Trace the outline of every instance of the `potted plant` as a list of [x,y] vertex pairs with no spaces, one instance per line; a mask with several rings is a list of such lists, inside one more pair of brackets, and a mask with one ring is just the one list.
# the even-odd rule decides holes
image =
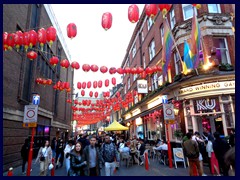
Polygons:
[[232,65],[228,63],[221,63],[219,66],[219,70],[222,71],[233,71],[234,70],[233,65]]
[[177,139],[181,139],[183,136],[183,134],[181,130],[176,130],[174,131],[174,135]]

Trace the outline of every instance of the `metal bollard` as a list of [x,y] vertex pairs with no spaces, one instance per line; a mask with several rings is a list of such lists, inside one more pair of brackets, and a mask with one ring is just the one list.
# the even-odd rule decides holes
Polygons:
[[13,169],[14,168],[10,167],[8,172],[7,175],[8,176],[13,176]]

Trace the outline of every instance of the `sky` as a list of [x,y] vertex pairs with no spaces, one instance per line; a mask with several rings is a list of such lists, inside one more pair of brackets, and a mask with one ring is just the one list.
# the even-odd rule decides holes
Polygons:
[[[102,66],[120,68],[135,27],[137,23],[131,23],[128,19],[128,7],[132,4],[51,4],[52,8],[59,24],[71,55],[71,61],[77,61],[80,65],[80,69],[74,71],[74,85],[75,93],[80,92],[77,88],[77,82],[84,82],[99,80],[109,79],[110,83],[110,86],[106,88],[103,81],[103,89],[85,89],[85,97],[88,96],[90,90],[94,92],[98,91],[99,95],[103,91],[107,91],[113,87],[111,83],[111,78],[114,77],[117,79],[117,84],[121,82],[121,76],[117,73],[111,76],[108,72],[103,74],[99,71],[94,73],[91,70],[87,73],[82,71],[82,64],[90,64],[88,65],[96,64],[99,68]],[[102,14],[109,11],[112,15],[112,27],[106,31],[101,27]],[[75,38],[71,39],[67,37],[67,25],[70,23],[75,23],[77,27],[77,35]],[[139,8],[139,15],[140,17],[145,4],[136,4]]]

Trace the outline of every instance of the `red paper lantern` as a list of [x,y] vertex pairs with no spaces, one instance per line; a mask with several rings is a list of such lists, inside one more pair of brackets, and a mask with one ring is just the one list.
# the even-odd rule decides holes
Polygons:
[[137,69],[135,67],[131,69],[130,73],[133,74],[137,74]]
[[157,66],[157,69],[160,73],[162,70],[162,66]]
[[81,82],[78,82],[77,84],[77,88],[80,89],[81,89]]
[[99,68],[98,67],[97,65],[91,65],[91,69],[93,72],[97,72]]
[[102,73],[106,73],[108,70],[109,69],[105,66],[102,66],[100,69],[100,70]]
[[102,17],[102,26],[106,31],[111,28],[112,24],[112,14],[108,12],[107,12],[103,14]]
[[67,89],[66,90],[67,93],[71,92],[71,88],[69,88]]
[[158,4],[158,6],[163,15],[164,17],[170,9],[171,9],[172,5],[173,4]]
[[85,89],[86,87],[86,82],[83,82],[82,84],[82,88]]
[[43,85],[45,86],[47,84],[47,80],[43,79],[42,82]]
[[137,5],[131,5],[130,7],[129,5],[128,12],[128,18],[130,22],[134,23],[138,21],[139,19],[139,9]]
[[106,92],[103,92],[103,97],[106,98],[107,94],[106,96]]
[[4,51],[7,51],[8,47],[7,41],[8,37],[8,33],[6,32],[4,32],[3,35],[3,47]]
[[75,24],[74,23],[70,23],[69,25],[68,23],[67,30],[67,36],[72,39],[73,38],[77,35],[77,28]]
[[48,28],[46,32],[47,34],[47,41],[49,42],[50,46],[51,48],[51,46],[56,39],[56,29],[52,26]]
[[38,55],[37,54],[36,52],[32,51],[31,51],[27,53],[27,58],[31,60],[32,60],[36,59]]
[[100,79],[98,82],[98,88],[101,88],[102,86],[102,81]]
[[42,79],[40,78],[38,78],[34,81],[38,84],[40,84],[42,81]]
[[148,67],[145,69],[145,72],[148,74],[152,74],[153,72],[152,68]]
[[109,85],[109,80],[107,78],[105,81],[105,87],[108,87]]
[[19,50],[21,45],[22,47],[23,43],[23,33],[21,31],[17,31],[15,34],[14,41],[15,41],[15,45],[18,52]]
[[65,89],[71,88],[70,87],[70,83],[69,82],[65,82]]
[[38,30],[38,40],[40,44],[41,48],[42,51],[43,49],[44,44],[46,44],[47,40],[47,34],[45,29],[43,28],[42,28]]
[[93,88],[96,89],[98,85],[97,81],[94,81],[93,84]]
[[84,72],[88,72],[91,68],[90,65],[87,64],[83,64],[82,68]]
[[140,74],[142,79],[145,79],[146,77],[146,72],[144,71]]
[[111,80],[113,85],[115,86],[116,84],[116,78],[114,77],[113,76]]
[[95,98],[99,97],[98,96],[98,92],[95,92],[94,95]]
[[29,46],[29,32],[24,32],[23,35],[23,43],[25,50],[26,52]]
[[47,84],[50,85],[52,84],[52,80],[51,79],[47,79]]
[[81,95],[84,96],[85,96],[85,91],[83,90],[81,90]]
[[141,74],[144,70],[143,68],[139,67],[138,67],[136,72],[137,74]]
[[115,74],[117,71],[115,67],[111,67],[109,70],[110,75],[111,74]]
[[63,59],[62,61],[61,59],[60,66],[64,68],[68,68],[70,64],[68,60],[67,59]]
[[30,48],[31,48],[36,45],[38,38],[38,36],[36,32],[37,31],[31,30],[29,32],[29,44]]
[[198,9],[200,9],[201,8],[201,4],[191,4]]
[[91,90],[89,93],[90,98],[91,97],[93,96],[93,92]]
[[75,61],[71,63],[71,67],[74,69],[78,70],[80,67],[79,63]]
[[88,81],[87,86],[87,88],[91,88],[91,81]]
[[152,17],[156,16],[156,15],[158,11],[158,9],[157,4],[146,4],[145,7],[145,12],[148,17]]
[[8,33],[7,40],[8,49],[11,50],[13,49],[11,48],[13,48],[15,44],[14,39],[15,34],[13,33],[9,34]]
[[124,72],[122,68],[118,68],[117,71],[118,74],[123,74]]
[[152,67],[152,72],[155,73],[159,70],[158,69],[157,66],[153,66],[155,67]]
[[59,61],[58,57],[54,56],[51,58],[50,59],[50,63],[51,65],[56,66],[57,65]]
[[131,71],[132,70],[128,67],[127,67],[123,70],[125,70],[125,73],[129,74]]

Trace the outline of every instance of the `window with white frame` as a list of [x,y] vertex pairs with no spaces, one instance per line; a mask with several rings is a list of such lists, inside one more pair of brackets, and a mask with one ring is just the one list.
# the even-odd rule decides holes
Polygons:
[[180,74],[182,70],[181,67],[182,66],[181,61],[177,52],[174,53],[174,57],[175,67],[176,75]]
[[221,13],[221,11],[220,4],[208,4],[208,9],[209,13]]
[[153,24],[153,22],[152,18],[148,18],[148,22],[147,20],[148,24],[148,31],[150,29]]
[[158,78],[157,73],[154,73],[151,78],[152,90],[153,91],[157,89],[158,87]]
[[150,44],[149,47],[149,52],[150,62],[152,60],[155,55],[155,43],[154,39],[153,39]]
[[141,33],[142,43],[144,40],[144,34],[142,29]]
[[144,70],[146,67],[146,63],[145,54],[143,54],[143,66]]
[[130,89],[130,76],[128,79],[128,89]]
[[[183,12],[184,21],[193,17],[193,8],[192,4],[182,4],[182,8]],[[196,7],[195,9],[194,7],[195,11],[196,16],[197,14]]]
[[160,29],[161,37],[162,44],[163,46],[164,38],[164,26],[162,25]]
[[173,8],[170,12],[170,19],[171,29],[173,29],[176,23],[174,10]]
[[132,58],[134,58],[136,53],[136,44],[134,44],[132,51]]
[[231,64],[231,62],[228,48],[226,40],[226,38],[213,38],[213,48],[214,46],[216,50],[217,51],[212,54],[213,57],[211,58],[215,59],[216,62],[216,59],[218,64],[219,64],[223,63],[221,64],[227,64],[225,63]]

